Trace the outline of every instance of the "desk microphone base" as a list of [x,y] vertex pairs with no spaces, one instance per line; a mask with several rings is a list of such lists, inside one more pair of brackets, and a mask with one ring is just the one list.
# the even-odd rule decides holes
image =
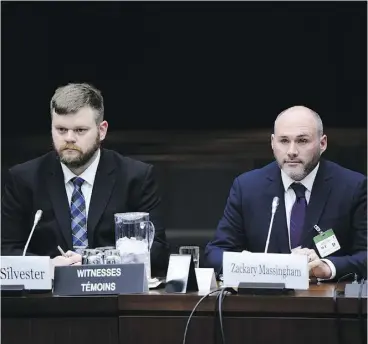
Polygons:
[[22,296],[24,293],[25,292],[24,285],[2,285],[1,284],[0,289],[1,296]]
[[238,288],[238,294],[241,295],[282,295],[289,294],[295,290],[291,289],[286,289],[284,283],[252,283],[240,282]]

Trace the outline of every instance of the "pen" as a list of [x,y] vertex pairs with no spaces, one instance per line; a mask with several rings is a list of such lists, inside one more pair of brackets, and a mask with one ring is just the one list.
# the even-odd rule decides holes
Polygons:
[[60,246],[57,246],[57,248],[61,254],[62,256],[67,257],[66,253],[64,252]]

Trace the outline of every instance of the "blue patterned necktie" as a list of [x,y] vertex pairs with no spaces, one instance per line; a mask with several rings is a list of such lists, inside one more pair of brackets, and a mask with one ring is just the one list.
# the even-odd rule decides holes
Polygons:
[[293,183],[290,187],[293,189],[296,195],[296,199],[291,212],[290,223],[290,235],[291,249],[299,246],[299,244],[304,224],[305,217],[307,206],[305,195],[305,191],[306,189],[304,185],[299,183]]
[[71,201],[70,209],[71,213],[71,223],[73,243],[73,247],[78,246],[88,247],[87,231],[87,227],[86,208],[85,200],[81,188],[84,181],[81,177],[76,177],[71,180],[74,185],[74,189],[72,194]]

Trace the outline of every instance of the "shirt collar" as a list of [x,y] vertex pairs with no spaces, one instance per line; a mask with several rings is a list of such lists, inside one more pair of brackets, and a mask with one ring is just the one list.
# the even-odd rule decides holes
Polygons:
[[[93,186],[94,181],[96,173],[100,158],[100,148],[95,159],[89,167],[81,174],[78,177],[82,178],[86,182],[92,186]],[[77,177],[65,164],[61,163],[61,166],[63,171],[65,184],[67,184],[72,178]]]
[[[319,162],[314,169],[302,180],[301,179],[300,183],[303,184],[308,191],[311,192],[316,175],[319,167]],[[282,169],[281,171],[281,176],[283,184],[285,191],[287,191],[292,183],[296,182],[288,176]]]

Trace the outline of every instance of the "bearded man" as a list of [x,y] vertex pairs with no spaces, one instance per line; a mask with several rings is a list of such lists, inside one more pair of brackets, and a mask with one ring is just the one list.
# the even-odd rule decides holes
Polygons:
[[[57,89],[50,102],[52,137],[54,151],[11,168],[2,200],[2,232],[2,255],[21,255],[31,230],[36,212],[40,209],[43,213],[30,242],[27,254],[34,255],[46,255],[52,257],[54,265],[66,265],[81,264],[81,255],[76,251],[82,247],[91,248],[109,246],[115,246],[114,214],[126,212],[147,212],[156,229],[151,252],[152,275],[166,275],[169,249],[166,240],[165,231],[161,218],[161,201],[151,165],[125,157],[114,151],[101,148],[101,143],[106,137],[108,124],[104,117],[104,102],[100,91],[88,84],[72,83]],[[62,256],[58,250],[58,245],[67,252],[67,257]]]

